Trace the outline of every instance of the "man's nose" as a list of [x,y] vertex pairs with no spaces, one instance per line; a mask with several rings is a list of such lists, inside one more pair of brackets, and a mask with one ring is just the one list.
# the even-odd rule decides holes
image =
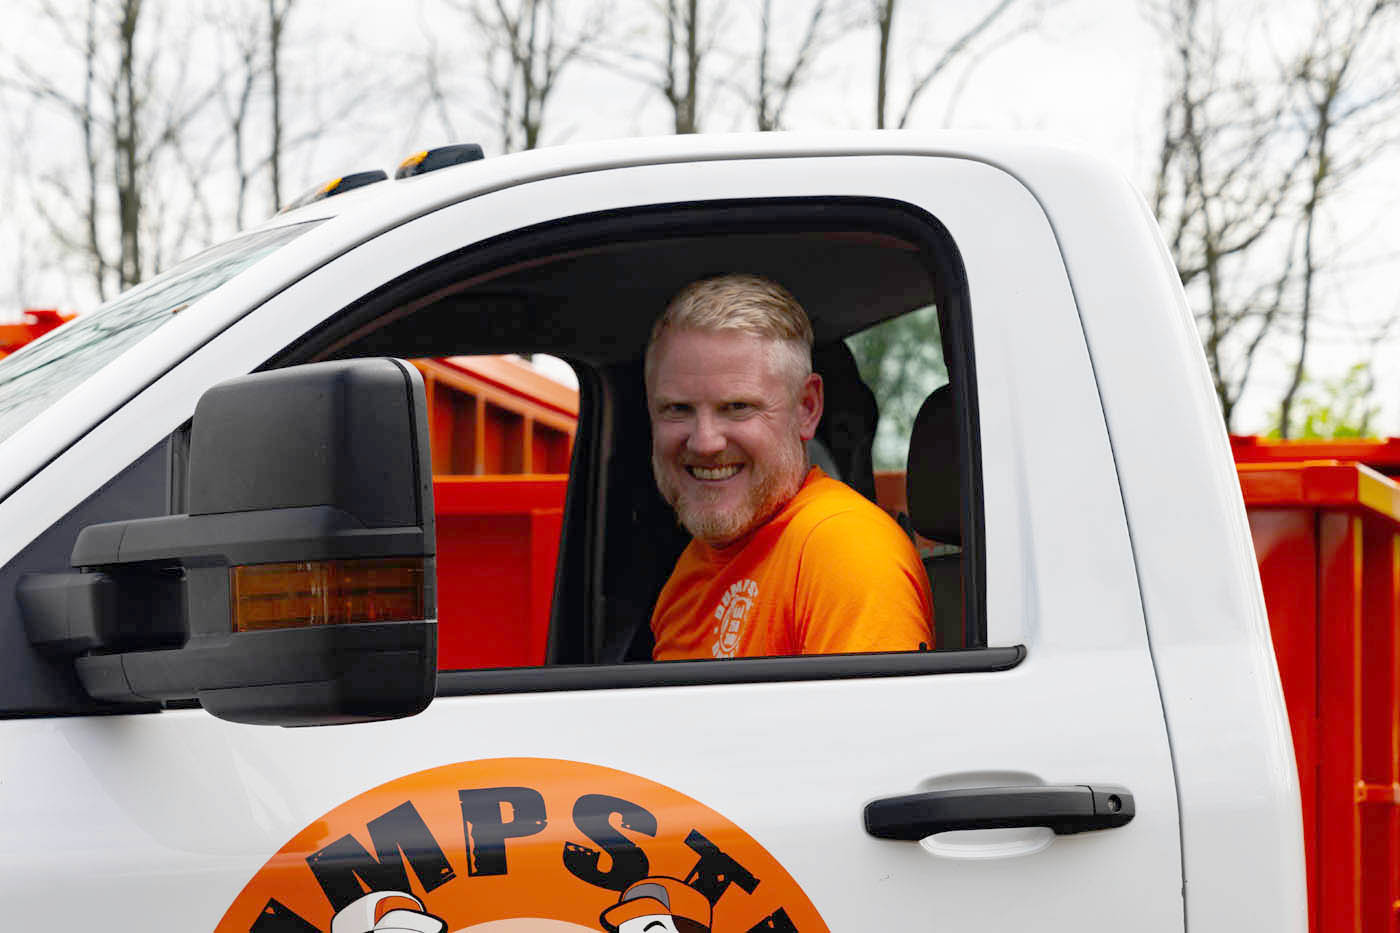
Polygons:
[[718,419],[713,414],[702,411],[697,413],[688,440],[688,446],[693,454],[708,456],[720,453],[726,448],[727,442]]

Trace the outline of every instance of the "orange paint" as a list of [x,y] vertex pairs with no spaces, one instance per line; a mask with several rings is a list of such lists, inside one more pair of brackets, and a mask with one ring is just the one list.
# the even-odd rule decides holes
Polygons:
[[450,931],[525,933],[532,931],[604,931],[600,915],[617,904],[624,888],[647,877],[679,878],[712,900],[715,933],[789,929],[809,933],[825,933],[827,927],[800,887],[779,863],[748,834],[714,810],[670,788],[632,774],[586,763],[544,759],[497,759],[448,765],[399,778],[345,802],[299,832],[254,875],[223,916],[216,932],[329,930],[335,913],[369,890],[390,890],[415,898]]

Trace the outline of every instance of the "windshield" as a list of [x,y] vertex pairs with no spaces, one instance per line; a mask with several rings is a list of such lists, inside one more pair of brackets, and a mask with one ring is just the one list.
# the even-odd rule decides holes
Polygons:
[[272,252],[323,222],[318,220],[243,235],[210,248],[182,262],[153,279],[126,292],[92,312],[85,314],[0,361],[0,442],[5,439],[125,351],[200,298]]

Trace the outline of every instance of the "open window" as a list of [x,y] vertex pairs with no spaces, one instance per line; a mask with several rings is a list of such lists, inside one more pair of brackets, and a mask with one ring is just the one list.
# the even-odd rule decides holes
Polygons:
[[[506,670],[448,676],[445,690],[552,689],[571,677],[578,685],[606,686],[589,671],[629,683],[825,677],[987,667],[986,648],[975,386],[965,284],[956,248],[937,220],[905,204],[856,199],[805,199],[660,207],[572,219],[470,247],[404,277],[353,305],[271,366],[358,355],[448,359],[421,363],[431,386],[451,382],[452,357],[547,354],[569,362],[578,384],[567,479],[555,452],[535,465],[536,444],[524,434],[550,418],[506,415],[493,429],[481,394],[453,415],[446,390],[432,399],[439,513],[455,508],[454,489],[493,484],[520,521],[509,533],[478,527],[471,552],[501,554],[488,534],[504,533],[535,574],[517,600],[481,596],[500,577],[488,561],[454,558],[449,534],[438,559],[444,671],[545,663],[554,675],[532,686]],[[811,456],[898,517],[918,544],[935,585],[937,650],[915,654],[741,661],[639,664],[646,674],[622,675],[618,666],[650,659],[650,608],[688,538],[654,487],[641,361],[650,327],[675,291],[694,279],[731,272],[756,272],[784,284],[808,310],[816,336],[814,363],[827,385],[826,413]],[[472,470],[464,470],[456,431],[467,431],[478,440],[496,427],[532,454],[491,471],[489,450],[472,451]],[[916,470],[925,492],[907,495],[904,475],[911,439],[930,404],[939,410],[933,430],[924,430]],[[932,500],[941,514],[931,525],[909,509]],[[542,572],[552,593],[545,608]]]
[[545,662],[561,529],[579,408],[577,379],[569,365],[554,357],[507,354],[414,359],[423,377],[428,409],[437,531],[439,668],[445,670],[538,666]]

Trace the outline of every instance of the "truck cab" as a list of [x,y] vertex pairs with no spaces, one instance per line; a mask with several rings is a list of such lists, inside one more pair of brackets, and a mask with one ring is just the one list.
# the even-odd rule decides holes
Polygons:
[[[1304,930],[1307,920],[1296,770],[1239,488],[1181,288],[1145,205],[1119,173],[1082,156],[997,138],[884,134],[708,137],[604,143],[469,161],[314,200],[185,262],[0,362],[0,854],[9,915],[78,930],[132,915],[147,930],[359,933],[388,928],[499,931],[613,930],[631,901],[703,903],[682,918],[716,931],[929,929]],[[652,322],[682,285],[722,272],[758,272],[787,286],[811,315],[829,409],[813,456],[874,499],[873,455],[903,461],[909,489],[884,495],[917,536],[934,591],[936,644],[921,652],[669,662],[650,661],[649,609],[686,539],[652,483],[641,360]],[[473,600],[483,569],[446,560],[434,545],[428,395],[406,358],[543,353],[567,361],[579,381],[579,407],[542,650],[518,667],[437,666],[437,645],[509,638],[532,611]],[[252,568],[408,558],[417,569],[378,590],[395,610],[376,621],[285,612],[265,628],[240,620],[239,583]],[[909,362],[916,385],[875,397],[861,374]]]

